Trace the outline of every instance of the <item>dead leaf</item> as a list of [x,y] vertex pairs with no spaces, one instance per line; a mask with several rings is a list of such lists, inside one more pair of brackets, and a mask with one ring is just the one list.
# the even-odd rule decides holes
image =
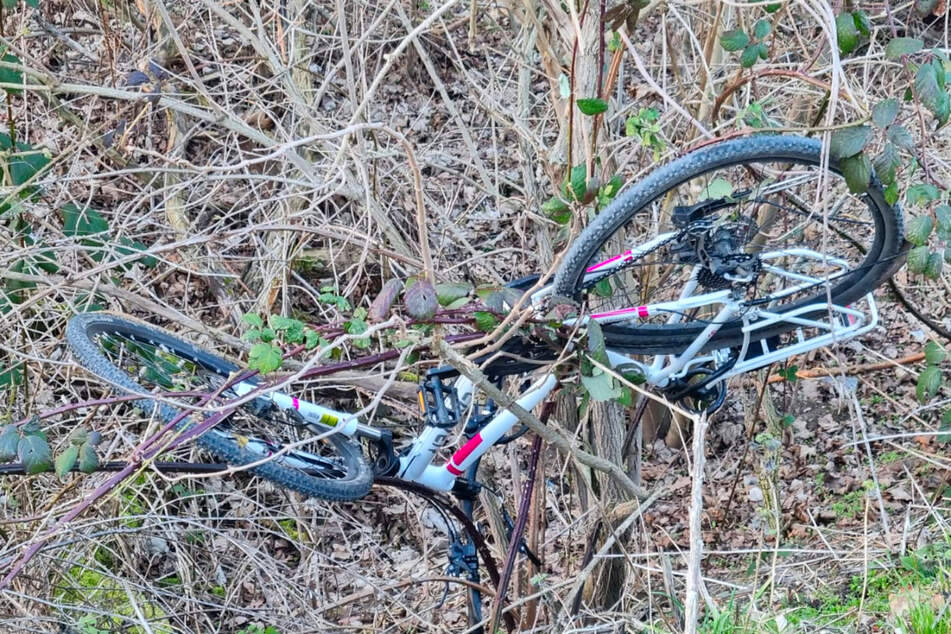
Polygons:
[[914,497],[905,489],[899,485],[888,490],[889,495],[896,501],[911,501]]

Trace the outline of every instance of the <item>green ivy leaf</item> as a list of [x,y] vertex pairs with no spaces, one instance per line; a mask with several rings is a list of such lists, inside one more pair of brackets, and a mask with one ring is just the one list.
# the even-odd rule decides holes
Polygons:
[[[22,384],[23,379],[22,364],[17,364],[5,369],[4,366],[0,366],[0,389]],[[4,297],[1,293],[0,297]]]
[[622,396],[621,391],[616,385],[612,376],[602,372],[600,372],[591,376],[581,375],[581,381],[593,401],[607,401],[614,400]]
[[927,267],[930,254],[928,247],[926,246],[920,246],[910,249],[907,256],[907,265],[910,272],[917,274],[924,273]]
[[608,364],[608,359],[606,349],[606,344],[601,326],[597,321],[589,320],[587,327],[587,347],[589,352],[594,360],[602,364]]
[[304,332],[305,350],[312,350],[317,347],[320,342],[320,336],[313,330],[308,328]]
[[834,159],[844,159],[858,154],[863,151],[870,139],[872,130],[869,126],[861,125],[857,125],[835,130],[831,136],[830,143],[830,153]]
[[[368,330],[368,323],[355,314],[350,320],[346,322],[345,327],[346,332],[351,335],[360,335],[364,333]],[[352,340],[352,344],[358,348],[365,349],[369,347],[372,343],[370,337],[361,337]]]
[[923,48],[924,44],[922,40],[914,38],[901,37],[891,39],[886,46],[885,51],[886,58],[892,60],[898,59],[903,55],[908,55],[913,54],[919,51]]
[[57,476],[62,477],[73,469],[78,459],[80,448],[76,445],[70,445],[55,459],[54,464],[55,472]]
[[[116,246],[116,252],[122,257],[145,251],[149,248],[140,241],[134,241],[124,237],[119,237],[118,242],[120,246]],[[145,256],[135,260],[143,266],[147,268],[155,268],[158,264],[158,260],[153,256]],[[129,270],[130,262],[119,266],[123,270]]]
[[941,386],[943,379],[942,371],[939,367],[933,366],[929,366],[920,373],[916,388],[916,394],[919,402],[924,403],[934,397]]
[[914,82],[914,90],[920,101],[931,111],[941,91],[937,79],[937,75],[933,66],[929,64],[922,64],[917,71]]
[[442,283],[434,285],[439,305],[446,306],[452,303],[458,299],[467,297],[475,288],[470,284],[463,282],[456,282],[452,283]]
[[608,298],[612,296],[614,292],[609,278],[604,278],[596,283],[593,288],[593,292],[600,297]]
[[491,332],[498,326],[499,322],[498,318],[493,313],[486,311],[474,311],[473,316],[475,321],[475,325],[477,329],[483,332]]
[[871,25],[870,18],[866,12],[862,10],[857,10],[852,13],[855,26],[858,31],[863,37],[870,37]]
[[836,18],[836,30],[838,46],[841,55],[847,55],[853,51],[857,47],[859,39],[859,33],[853,15],[849,12],[842,12]]
[[263,320],[259,315],[252,313],[247,313],[242,316],[241,320],[249,325],[259,329],[263,328],[264,325]]
[[906,191],[906,201],[911,205],[925,205],[936,200],[940,197],[940,192],[935,185],[927,183],[919,183],[909,187]]
[[915,141],[908,129],[901,125],[893,125],[888,128],[887,134],[888,140],[895,144],[897,147],[908,150],[915,147]]
[[769,21],[765,19],[761,19],[754,24],[753,33],[754,37],[759,40],[762,40],[768,36],[771,30],[771,25]]
[[608,104],[603,100],[599,98],[585,98],[583,99],[578,99],[576,103],[580,111],[585,115],[592,116],[606,112],[608,108]]
[[947,353],[941,345],[933,341],[929,341],[925,346],[924,352],[927,365],[938,365],[946,359]]
[[96,450],[95,444],[90,441],[82,444],[79,448],[79,470],[86,474],[95,472],[99,467],[99,459]]
[[721,37],[720,43],[723,49],[730,52],[734,52],[746,48],[750,41],[749,36],[743,31],[739,29],[733,29],[722,34]]
[[49,470],[52,465],[52,459],[50,446],[44,437],[38,434],[29,434],[21,438],[17,450],[17,454],[19,461],[23,464],[25,472],[29,475],[33,475],[39,473]]
[[892,143],[885,143],[882,151],[873,161],[873,165],[875,172],[881,181],[887,185],[892,184],[896,179],[897,171],[901,164],[901,160],[897,150]]
[[930,252],[924,273],[925,276],[931,279],[938,279],[942,272],[944,263],[942,254],[938,252]]
[[109,230],[109,223],[101,214],[87,207],[81,208],[69,203],[62,206],[60,210],[64,224],[63,229],[64,234],[69,237],[82,237],[104,233]]
[[31,145],[17,142],[17,146],[20,151],[11,155],[8,160],[8,166],[12,180],[15,185],[22,185],[28,182],[47,167],[51,161],[48,151],[34,149]]
[[20,439],[20,434],[17,426],[10,424],[4,426],[0,432],[0,462],[6,463],[15,459],[17,455],[17,449]]
[[906,233],[906,238],[915,245],[924,245],[927,241],[932,231],[934,224],[930,215],[922,215],[914,218],[908,223],[908,227]]
[[[950,409],[945,410],[942,416],[939,430],[943,432],[948,432],[951,428],[951,407]],[[941,443],[946,443],[951,442],[951,433],[945,433],[937,435],[937,441]]]
[[274,314],[269,316],[268,321],[269,326],[276,332],[283,332],[285,342],[290,343],[299,343],[303,341],[303,334],[304,326],[303,321]]
[[895,205],[899,198],[899,193],[897,180],[888,185],[884,192],[886,202],[890,205]]
[[940,239],[946,241],[951,241],[951,205],[943,204],[938,206],[935,210],[937,234]]
[[566,198],[572,198],[577,201],[583,201],[587,190],[586,183],[587,173],[585,164],[578,164],[571,168],[569,178],[563,186],[563,192]]
[[552,197],[541,206],[541,208],[545,215],[554,221],[559,224],[567,224],[571,219],[571,212],[567,203],[560,198],[556,197]]
[[279,348],[269,343],[262,342],[252,345],[249,355],[249,367],[258,371],[263,374],[266,374],[274,371],[281,367],[282,361],[282,354]]
[[871,166],[867,157],[863,154],[859,154],[840,160],[840,167],[849,189],[853,193],[864,193],[868,188],[871,176]]
[[899,103],[897,99],[893,98],[889,98],[879,102],[873,107],[872,114],[872,120],[874,124],[880,128],[885,128],[893,123],[896,118],[899,111]]
[[753,66],[759,58],[759,44],[750,44],[742,51],[740,58],[740,63],[743,68],[749,68]]
[[724,198],[728,198],[733,195],[734,188],[731,182],[721,177],[717,177],[701,190],[697,202],[705,200],[716,200]]
[[[23,84],[23,77],[21,71],[3,66],[0,66],[0,82],[14,84]],[[20,64],[20,59],[10,53],[6,53],[0,59],[4,62],[15,64]],[[5,88],[6,92],[10,94],[20,94],[22,89],[14,88]]]

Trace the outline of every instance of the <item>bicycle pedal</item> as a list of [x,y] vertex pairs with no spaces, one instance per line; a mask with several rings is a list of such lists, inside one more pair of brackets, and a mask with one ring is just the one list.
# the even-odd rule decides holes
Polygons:
[[420,412],[427,425],[446,429],[455,427],[461,419],[461,410],[457,393],[454,387],[444,383],[444,376],[436,371],[431,371],[426,374],[426,378],[420,385],[418,391],[418,401]]

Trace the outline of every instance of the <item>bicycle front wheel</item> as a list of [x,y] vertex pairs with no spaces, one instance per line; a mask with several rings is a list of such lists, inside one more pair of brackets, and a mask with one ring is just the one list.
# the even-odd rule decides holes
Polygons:
[[[373,475],[359,444],[325,426],[304,421],[293,411],[285,411],[262,398],[242,405],[232,415],[195,439],[200,446],[231,465],[242,466],[265,460],[249,469],[251,473],[306,495],[336,501],[359,499],[369,491]],[[176,392],[221,393],[204,407],[221,407],[239,396],[230,389],[223,389],[232,374],[242,370],[236,364],[206,351],[168,332],[125,317],[104,313],[86,313],[70,318],[66,331],[67,342],[77,360],[83,367],[120,390],[133,393]],[[181,409],[167,402],[144,397],[134,402],[138,407],[168,422],[180,414]],[[188,416],[177,426],[180,431],[194,426],[195,416]],[[260,379],[253,377],[243,382],[259,386]]]
[[[713,321],[722,304],[683,301],[728,289],[741,289],[748,307],[760,307],[775,314],[807,306],[847,305],[870,292],[903,263],[905,253],[900,212],[889,204],[873,175],[867,193],[851,194],[837,162],[831,159],[828,170],[819,169],[822,147],[818,140],[786,136],[755,136],[717,143],[697,150],[650,174],[646,179],[619,195],[581,234],[571,246],[553,284],[555,294],[585,302],[589,315],[600,316],[607,346],[642,354],[679,354]],[[741,318],[725,322],[702,350],[721,349],[739,345],[743,339]],[[753,340],[769,338],[797,328],[795,323],[781,321],[754,331]],[[819,317],[820,310],[799,315]]]

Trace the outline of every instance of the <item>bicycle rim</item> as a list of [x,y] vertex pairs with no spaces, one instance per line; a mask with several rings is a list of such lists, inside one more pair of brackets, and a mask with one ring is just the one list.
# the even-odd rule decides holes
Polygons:
[[[693,297],[733,288],[735,279],[747,275],[749,282],[742,285],[743,300],[775,313],[812,303],[848,303],[870,291],[880,280],[883,260],[898,254],[896,234],[900,234],[896,212],[888,206],[875,183],[867,195],[854,196],[837,170],[823,170],[818,166],[821,146],[812,140],[792,138],[792,152],[785,137],[761,137],[722,143],[692,154],[659,171],[621,196],[578,239],[556,281],[557,292],[584,300],[590,315],[616,320],[603,328],[608,345],[652,352],[679,353],[714,320],[723,303],[652,311],[644,308],[679,301],[688,284],[696,284]],[[706,348],[733,346],[741,339],[738,320],[726,323]],[[717,208],[700,215],[701,221],[683,222],[689,211],[705,205]],[[638,248],[660,235],[671,237],[640,257]],[[779,324],[756,335],[765,338],[791,326]],[[746,258],[747,267],[733,266]],[[684,235],[693,231],[699,240]]]
[[[72,318],[68,331],[69,343],[81,364],[110,383],[125,390],[168,394],[173,402],[144,398],[135,403],[144,410],[157,413],[164,421],[171,421],[183,408],[196,407],[207,397],[173,398],[176,392],[216,395],[200,406],[200,416],[205,417],[230,405],[238,396],[232,388],[234,376],[241,371],[238,366],[159,329],[111,315],[91,314]],[[198,438],[197,443],[231,464],[244,465],[261,462],[249,469],[255,474],[306,494],[336,500],[353,499],[366,493],[373,478],[358,444],[324,426],[305,422],[293,411],[281,410],[262,397],[238,407],[221,422]],[[188,429],[196,417],[191,415],[178,428]],[[243,382],[257,386],[260,379],[250,378]]]

